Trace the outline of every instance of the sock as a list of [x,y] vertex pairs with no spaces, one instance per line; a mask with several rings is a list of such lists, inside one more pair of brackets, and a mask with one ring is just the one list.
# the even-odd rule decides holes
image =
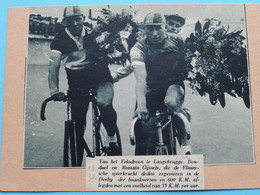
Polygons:
[[117,138],[115,133],[113,136],[107,136],[106,140],[108,143],[111,142],[117,142]]

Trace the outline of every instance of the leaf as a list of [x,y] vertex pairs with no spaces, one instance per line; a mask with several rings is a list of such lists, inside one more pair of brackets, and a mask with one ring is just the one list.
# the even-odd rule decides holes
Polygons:
[[202,26],[200,22],[198,20],[197,23],[195,25],[195,34],[196,36],[201,35],[202,30]]
[[204,96],[204,94],[203,90],[197,87],[196,88],[196,89],[200,96]]
[[91,21],[92,19],[92,11],[93,10],[89,9],[89,13],[88,17]]
[[207,31],[208,33],[208,31],[210,24],[210,20],[208,20],[203,26],[203,33],[204,35]]
[[242,95],[242,90],[241,86],[240,86],[237,84],[235,84],[234,87],[234,89],[238,96],[241,97]]
[[218,98],[219,101],[221,106],[223,107],[221,108],[224,108],[226,104],[225,99],[224,93],[222,93]]
[[104,8],[103,7],[101,12],[106,15],[109,15],[113,13],[109,10]]
[[243,99],[244,103],[247,108],[250,108],[250,100],[249,87],[247,84],[243,89]]
[[216,105],[217,101],[217,97],[215,95],[211,94],[209,94],[209,98],[212,105]]
[[190,40],[193,41],[194,41],[194,34],[192,32],[190,35]]
[[233,97],[237,98],[235,97],[237,97],[236,94],[230,91],[226,92]]

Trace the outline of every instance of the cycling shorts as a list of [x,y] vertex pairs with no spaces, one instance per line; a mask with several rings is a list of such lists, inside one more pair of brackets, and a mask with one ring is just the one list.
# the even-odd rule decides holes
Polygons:
[[179,85],[185,90],[184,82],[182,81],[175,82],[177,81],[173,82],[170,82],[162,87],[155,89],[149,89],[149,93],[148,91],[146,95],[146,100],[147,108],[150,113],[154,113],[156,110],[165,111],[167,110],[166,105],[165,107],[164,101],[166,94],[166,93],[168,89],[171,85],[175,84]]
[[109,82],[113,83],[113,80],[108,67],[106,66],[96,66],[96,67],[80,69],[81,70],[71,70],[66,68],[67,78],[70,91],[71,90],[83,90],[88,91],[91,89],[95,90],[98,84],[105,82]]

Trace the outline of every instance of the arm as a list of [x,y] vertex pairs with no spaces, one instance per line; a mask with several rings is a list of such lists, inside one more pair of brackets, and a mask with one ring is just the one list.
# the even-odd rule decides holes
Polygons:
[[136,79],[136,84],[135,88],[136,92],[137,106],[136,113],[139,119],[146,120],[150,119],[149,118],[149,113],[146,106],[146,94],[147,90],[146,79],[147,74],[146,72],[145,63],[140,61],[134,61],[132,64],[134,68],[134,71]]
[[49,61],[49,71],[48,78],[50,93],[53,98],[58,101],[63,100],[64,100],[65,94],[60,92],[59,91],[59,71],[61,64],[61,53],[57,51],[51,51],[51,53]]
[[126,65],[119,68],[116,72],[112,74],[112,77],[114,82],[118,82],[121,79],[126,77],[131,74],[134,70],[132,65],[131,65],[129,61],[127,61]]

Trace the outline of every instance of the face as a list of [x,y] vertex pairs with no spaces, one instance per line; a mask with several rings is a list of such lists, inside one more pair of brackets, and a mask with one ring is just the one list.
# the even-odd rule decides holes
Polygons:
[[84,17],[82,16],[72,16],[67,18],[66,19],[66,25],[70,33],[74,36],[79,36],[81,33],[83,28],[84,22]]
[[153,44],[158,44],[162,43],[162,42],[165,38],[165,29],[163,25],[152,25],[150,26],[145,26],[145,31],[148,41]]
[[181,24],[180,22],[173,19],[171,19],[167,21],[166,24],[167,24],[166,27],[167,32],[170,32],[178,34],[180,32],[181,28]]

